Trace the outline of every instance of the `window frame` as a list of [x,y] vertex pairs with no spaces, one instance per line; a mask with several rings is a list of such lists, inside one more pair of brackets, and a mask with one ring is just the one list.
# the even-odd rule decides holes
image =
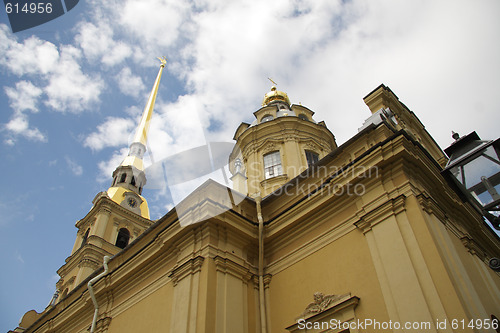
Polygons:
[[[130,243],[131,236],[130,232],[127,228],[123,227],[124,228],[120,228],[118,231],[117,237],[115,242],[115,246],[120,248],[123,249]],[[126,241],[122,241],[121,236],[123,237],[127,237]]]
[[277,150],[265,154],[263,155],[264,177],[265,179],[269,179],[275,177],[283,175],[283,171],[281,159],[281,155],[279,150]]
[[319,159],[319,154],[311,150],[305,150],[305,154],[306,158],[307,166],[310,167],[318,163]]

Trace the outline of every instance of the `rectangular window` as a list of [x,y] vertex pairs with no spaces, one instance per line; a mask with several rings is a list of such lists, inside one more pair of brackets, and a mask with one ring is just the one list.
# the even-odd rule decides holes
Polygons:
[[279,151],[275,151],[268,154],[264,155],[264,161],[265,179],[266,179],[278,176],[282,174],[282,168],[281,163],[280,152]]
[[318,162],[319,158],[318,154],[315,153],[311,151],[305,151],[306,155],[307,162],[308,166],[309,167],[314,164]]

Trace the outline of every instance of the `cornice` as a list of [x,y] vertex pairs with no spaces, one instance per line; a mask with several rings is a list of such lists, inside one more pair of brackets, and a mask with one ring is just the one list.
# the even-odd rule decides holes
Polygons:
[[217,256],[213,258],[216,267],[216,271],[225,274],[230,274],[246,283],[251,279],[253,275],[248,268],[237,263],[227,258],[224,258],[220,256]]
[[[268,141],[279,142],[285,142],[286,138],[290,138],[297,142],[306,139],[313,139],[319,142],[323,141],[327,142],[332,141],[334,147],[336,147],[334,136],[329,129],[316,123],[302,120],[296,117],[281,117],[269,122],[250,127],[238,137],[237,145],[239,146],[242,154],[245,158],[250,153],[261,150],[263,145]],[[331,139],[326,140],[325,135]]]
[[175,287],[179,281],[190,275],[196,274],[201,271],[202,264],[205,258],[201,256],[196,256],[198,257],[192,258],[180,265],[173,269],[171,273],[168,275],[171,279]]
[[[104,255],[112,256],[113,254],[103,249],[92,244],[87,243],[72,255],[66,259],[66,263],[57,270],[57,272],[62,278],[66,275],[73,269],[79,266],[84,260],[87,264],[82,264],[92,268],[94,268],[88,264],[88,260],[95,261],[97,264],[96,269],[99,267],[101,262]],[[101,241],[106,242],[104,239],[99,238]],[[93,236],[95,238],[99,237]],[[108,244],[112,246],[109,242]]]
[[473,255],[477,255],[482,261],[486,261],[487,257],[488,257],[486,253],[482,247],[473,239],[468,235],[467,235],[461,238],[460,239],[465,248]]
[[94,205],[84,218],[76,222],[76,227],[80,229],[87,224],[89,220],[95,219],[97,215],[101,213],[110,215],[112,213],[124,218],[132,220],[145,228],[147,228],[154,224],[154,221],[143,217],[121,206],[112,200],[107,195],[102,195],[101,192],[96,197],[94,200]]
[[376,208],[366,213],[360,217],[358,221],[354,222],[354,225],[358,228],[364,233],[371,231],[372,228],[379,223],[387,219],[388,217],[396,215],[404,211],[405,209],[405,201],[406,197],[403,195],[399,195],[397,198],[390,199]]

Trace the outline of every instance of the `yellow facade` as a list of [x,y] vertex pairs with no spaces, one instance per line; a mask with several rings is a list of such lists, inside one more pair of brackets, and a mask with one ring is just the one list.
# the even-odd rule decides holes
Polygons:
[[[289,332],[498,332],[493,328],[479,328],[477,320],[484,324],[500,316],[500,275],[488,267],[488,259],[500,256],[500,240],[484,223],[481,216],[468,204],[461,201],[440,174],[447,158],[414,114],[385,86],[381,85],[364,98],[373,116],[355,136],[339,147],[324,123],[313,122],[311,110],[289,104],[288,97],[273,90],[256,113],[256,123],[240,125],[235,134],[237,145],[229,160],[236,191],[232,191],[232,201],[226,199],[229,188],[209,180],[182,201],[183,221],[199,222],[181,227],[175,208],[154,223],[119,205],[104,194],[97,196],[91,212],[76,224],[80,231],[93,224],[93,234],[86,239],[93,247],[94,262],[105,254],[114,255],[108,263],[109,272],[93,286],[99,305],[96,332],[203,332],[226,333]],[[95,311],[85,283],[104,270],[95,264],[73,280],[72,289],[39,315],[27,314],[17,332],[88,332]],[[281,173],[267,179],[263,157],[271,151],[280,151]],[[135,229],[130,244],[123,250],[112,244],[122,226]],[[67,265],[84,268],[85,258],[78,247],[83,237],[80,233]],[[306,150],[318,153],[319,161],[308,167]],[[259,204],[262,212],[263,237],[259,237]],[[263,273],[259,274],[259,249],[263,251]],[[66,270],[64,276],[73,276],[78,269]],[[380,110],[391,110],[380,118]],[[411,326],[399,330],[395,324]],[[298,118],[302,111],[309,119]],[[466,327],[474,319],[476,327]],[[274,118],[262,122],[268,114]],[[280,105],[290,107],[281,112]]]

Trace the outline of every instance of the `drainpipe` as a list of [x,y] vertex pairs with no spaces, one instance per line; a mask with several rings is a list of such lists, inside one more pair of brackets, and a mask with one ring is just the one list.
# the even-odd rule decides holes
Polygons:
[[88,287],[89,293],[94,305],[95,309],[91,328],[90,333],[94,333],[98,314],[99,307],[93,291],[93,284],[94,284],[104,276],[108,273],[108,266],[107,264],[110,259],[110,257],[108,256],[104,256],[104,260],[103,264],[104,270],[102,273],[91,279],[88,283]]
[[261,333],[267,333],[267,326],[265,306],[264,280],[264,247],[263,238],[264,224],[261,209],[261,198],[260,193],[255,197],[257,211],[257,215],[259,226],[259,259],[258,268],[259,290],[260,319],[261,323]]

